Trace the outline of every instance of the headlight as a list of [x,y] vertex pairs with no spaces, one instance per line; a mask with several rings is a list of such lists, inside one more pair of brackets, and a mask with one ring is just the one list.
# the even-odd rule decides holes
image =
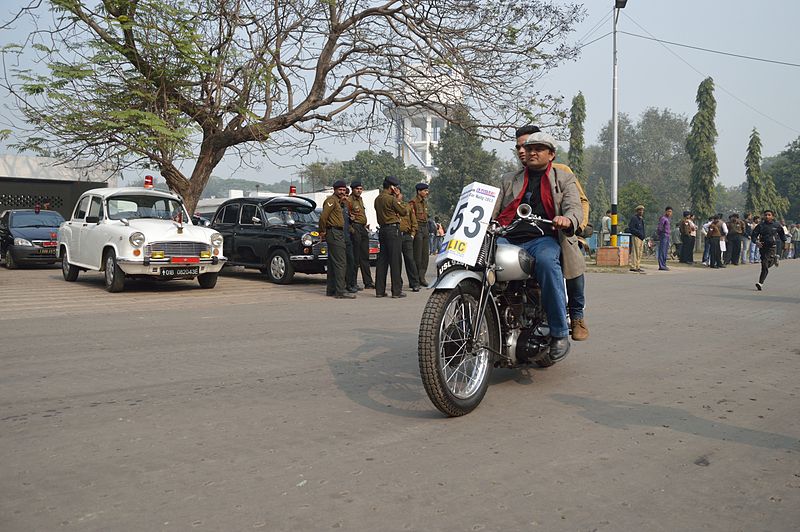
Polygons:
[[223,244],[223,236],[219,233],[213,233],[210,238],[212,246],[217,247],[221,247]]
[[310,234],[306,233],[301,237],[301,241],[302,245],[307,247],[312,245],[313,244],[313,240]]
[[17,246],[33,246],[33,245],[30,241],[23,238],[14,238],[14,245]]
[[135,247],[140,247],[144,244],[145,240],[145,235],[140,232],[135,232],[130,235],[129,240],[130,244]]

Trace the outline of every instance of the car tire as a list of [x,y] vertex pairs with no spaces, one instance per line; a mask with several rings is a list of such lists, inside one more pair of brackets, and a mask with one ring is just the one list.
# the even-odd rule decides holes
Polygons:
[[217,282],[218,276],[218,272],[214,272],[212,273],[201,274],[197,278],[198,282],[201,288],[206,289],[210,289],[214,288]]
[[106,291],[113,293],[121,292],[124,287],[124,273],[117,263],[114,249],[110,249],[106,252],[104,261],[105,267],[104,276]]
[[278,284],[288,284],[292,281],[294,274],[294,269],[285,250],[281,249],[276,249],[270,256],[266,268],[266,275],[271,282]]
[[69,263],[67,255],[66,248],[62,247],[61,253],[62,261],[61,267],[63,276],[66,281],[71,282],[76,281],[79,273],[79,269]]
[[15,261],[12,253],[10,249],[6,249],[5,256],[4,255],[5,261],[5,267],[10,270],[17,269],[19,265]]

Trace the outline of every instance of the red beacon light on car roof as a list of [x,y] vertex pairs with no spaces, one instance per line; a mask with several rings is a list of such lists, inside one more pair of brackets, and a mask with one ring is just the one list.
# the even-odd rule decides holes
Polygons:
[[144,188],[151,189],[155,188],[154,187],[153,176],[151,175],[146,175],[144,179]]
[[289,190],[289,195],[291,196],[295,196],[297,195],[297,191],[296,186],[292,185],[290,185]]

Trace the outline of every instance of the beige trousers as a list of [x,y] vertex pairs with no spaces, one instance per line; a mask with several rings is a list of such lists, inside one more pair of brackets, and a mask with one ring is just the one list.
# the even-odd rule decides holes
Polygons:
[[631,235],[631,241],[630,264],[631,268],[636,269],[640,269],[640,265],[642,256],[643,248],[643,240],[635,236]]

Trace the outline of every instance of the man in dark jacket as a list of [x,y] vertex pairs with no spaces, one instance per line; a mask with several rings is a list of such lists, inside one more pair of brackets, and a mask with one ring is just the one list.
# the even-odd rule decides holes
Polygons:
[[[781,225],[774,220],[774,212],[768,209],[763,212],[763,221],[753,229],[752,238],[760,250],[761,260],[761,271],[759,280],[755,285],[757,290],[761,291],[770,267],[779,265],[777,253],[776,249],[782,249],[786,236]],[[776,245],[780,240],[780,246]]]
[[630,219],[628,225],[627,232],[631,234],[630,257],[630,271],[640,273],[644,273],[640,266],[642,256],[643,244],[645,237],[645,228],[643,216],[644,210],[644,205],[638,205],[635,210],[635,214]]

